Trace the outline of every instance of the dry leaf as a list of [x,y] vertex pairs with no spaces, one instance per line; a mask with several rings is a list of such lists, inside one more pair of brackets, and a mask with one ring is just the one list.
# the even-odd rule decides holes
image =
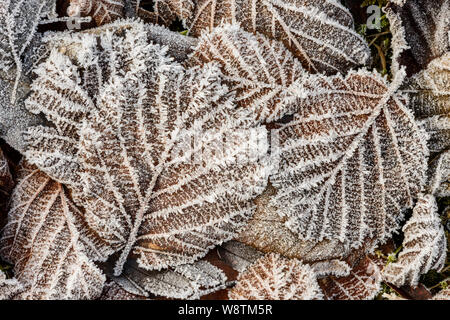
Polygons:
[[14,264],[14,272],[17,279],[23,286],[25,290],[20,294],[20,299],[89,299],[96,298],[101,294],[105,277],[102,273],[91,261],[88,257],[97,257],[100,253],[95,251],[95,238],[89,232],[82,220],[83,215],[73,203],[62,185],[54,181],[35,167],[23,163],[18,173],[18,183],[12,196],[11,207],[8,218],[8,222],[4,229],[0,243],[2,258]]
[[194,8],[194,4],[192,0],[153,0],[153,11],[156,16],[156,22],[161,23],[168,26],[174,21],[178,18],[181,20],[185,20],[189,18],[193,13]]
[[403,209],[410,208],[425,182],[428,152],[425,135],[415,122],[413,116],[405,105],[404,97],[395,93],[402,79],[398,78],[390,85],[378,75],[364,71],[352,71],[344,78],[340,76],[329,77],[313,75],[303,79],[302,87],[303,97],[297,99],[298,110],[293,120],[272,133],[272,153],[279,170],[271,176],[271,182],[278,192],[272,202],[282,217],[286,217],[286,225],[302,239],[317,242],[326,239],[343,243],[346,248],[360,248],[368,236],[373,237],[373,245],[387,240],[398,227],[403,215]]
[[437,211],[437,206],[435,198],[430,195],[422,195],[419,199],[413,211],[413,215],[403,228],[405,238],[403,242],[403,248],[398,257],[398,261],[390,264],[383,270],[383,276],[385,280],[397,286],[409,285],[413,287],[417,286],[420,276],[432,269],[439,270],[444,266],[447,252],[447,241],[443,227]]
[[434,295],[432,299],[435,300],[450,300],[450,288],[447,288],[442,290],[435,295]]
[[450,196],[450,150],[439,155],[439,156],[432,160],[429,166],[429,181],[426,188],[427,192],[432,195],[436,197],[442,197],[442,198]]
[[243,0],[197,0],[194,12],[186,22],[190,35],[199,36],[204,29],[211,32],[213,28],[224,23],[240,24],[243,29],[249,32],[263,34],[269,38],[283,42],[295,56],[299,58],[307,69],[312,72],[325,72],[329,73],[344,72],[351,68],[366,64],[370,58],[370,52],[363,38],[357,34],[353,28],[353,20],[348,10],[335,0],[263,0],[259,1]]
[[225,25],[227,26],[214,28],[211,33],[203,33],[193,53],[187,62],[189,66],[203,65],[213,61],[218,62],[224,75],[224,79],[232,91],[236,92],[236,103],[241,107],[251,109],[258,122],[270,122],[279,119],[289,112],[289,106],[284,102],[286,96],[293,96],[296,92],[296,81],[302,77],[305,73],[300,63],[281,43],[268,39],[264,36],[251,34],[241,29],[236,25]]
[[317,282],[316,276],[312,268],[295,259],[286,259],[275,253],[271,253],[259,259],[239,275],[236,286],[229,291],[229,298],[233,300],[314,300],[322,298],[321,290]]
[[83,16],[83,17],[90,16],[95,20],[97,26],[110,23],[119,18],[124,17],[124,0],[70,0],[70,5],[67,10],[68,15],[72,17]]

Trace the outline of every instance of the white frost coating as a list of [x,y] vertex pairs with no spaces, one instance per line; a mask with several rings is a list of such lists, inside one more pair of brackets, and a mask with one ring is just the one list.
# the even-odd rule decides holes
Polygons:
[[445,264],[447,249],[447,239],[437,211],[437,206],[435,198],[431,195],[421,195],[413,211],[413,215],[403,228],[405,238],[403,242],[403,248],[398,257],[397,262],[389,264],[383,271],[383,276],[386,281],[392,283],[397,286],[408,285],[415,287],[418,283],[421,275],[426,273],[432,269],[439,271]]
[[0,271],[0,300],[9,300],[13,298],[23,290],[23,286],[22,285],[16,278],[10,279],[6,279],[6,276],[4,272]]
[[[406,50],[410,48],[406,40],[406,36],[404,27],[403,27],[401,19],[399,15],[395,13],[392,9],[388,7],[383,9],[389,21],[390,25],[390,30],[392,34],[392,40],[391,45],[393,52],[392,57],[391,72],[394,77],[399,71],[401,67],[400,64],[400,60],[402,53]],[[400,1],[406,1],[402,0]]]
[[428,150],[426,146],[427,136],[417,125],[411,113],[405,106],[405,98],[396,92],[404,76],[404,71],[399,72],[393,83],[389,84],[379,75],[362,70],[350,72],[345,78],[338,76],[329,77],[315,76],[305,77],[299,85],[299,90],[305,98],[297,99],[298,111],[291,122],[276,131],[278,146],[272,153],[279,170],[271,176],[271,182],[279,191],[271,204],[277,207],[280,215],[287,218],[286,225],[302,239],[318,242],[324,239],[339,240],[347,247],[356,248],[362,246],[366,237],[371,236],[375,245],[388,239],[393,232],[397,231],[403,215],[402,210],[412,206],[414,200],[424,184],[426,176]]
[[124,0],[70,0],[70,5],[67,10],[68,15],[72,17],[75,16],[84,16],[91,15],[98,25],[102,25],[113,21],[124,16]]
[[442,154],[430,164],[429,173],[429,181],[427,187],[427,192],[436,197],[450,197],[450,151],[447,151]]

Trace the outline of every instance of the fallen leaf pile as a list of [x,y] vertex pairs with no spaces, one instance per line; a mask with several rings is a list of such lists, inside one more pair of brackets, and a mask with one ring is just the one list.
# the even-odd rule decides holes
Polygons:
[[[393,288],[382,297],[405,298],[448,299],[448,289],[425,288],[418,280],[431,270],[440,271],[446,267],[448,235],[438,200],[450,197],[450,63],[449,0],[439,0],[439,10],[421,0],[394,1],[384,9],[392,30],[392,69],[389,77],[367,69],[371,61],[370,44],[357,32],[351,12],[338,0],[156,0],[149,3],[138,0],[28,0],[0,0],[0,155],[0,258],[12,267],[11,273],[0,272],[0,299],[93,299],[116,300],[168,299],[358,300],[375,298],[385,286]],[[414,32],[425,21],[430,22],[422,33]],[[181,34],[173,30],[175,25],[186,30]],[[399,233],[403,244],[396,249]]]

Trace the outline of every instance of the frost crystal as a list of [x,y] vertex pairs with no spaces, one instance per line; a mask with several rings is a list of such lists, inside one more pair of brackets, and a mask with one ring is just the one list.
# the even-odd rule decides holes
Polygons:
[[19,297],[23,299],[90,299],[98,297],[101,293],[105,277],[102,273],[90,260],[88,256],[97,256],[98,254],[94,249],[96,239],[91,236],[82,220],[82,214],[72,203],[62,185],[54,181],[36,168],[24,163],[18,172],[18,184],[12,196],[11,207],[8,217],[8,222],[4,229],[0,243],[2,258],[14,264],[14,273],[19,282],[23,285],[24,290]]
[[281,43],[268,39],[260,34],[254,35],[244,31],[236,25],[228,25],[223,27],[217,27],[210,33],[204,33],[187,63],[189,66],[202,65],[214,61],[219,63],[225,79],[231,90],[237,92],[236,101],[239,106],[252,110],[257,120],[263,122],[270,122],[280,118],[289,111],[283,97],[293,95],[296,91],[296,81],[302,77],[305,73],[300,63]]
[[408,285],[413,286],[417,286],[420,276],[432,269],[439,270],[444,266],[447,252],[447,243],[446,236],[437,211],[437,205],[434,197],[430,195],[422,195],[419,199],[413,211],[413,215],[403,228],[405,238],[403,242],[403,248],[398,257],[398,261],[390,264],[383,270],[383,276],[385,280],[392,283],[397,286]]
[[301,85],[304,97],[297,100],[298,112],[294,114],[294,119],[276,132],[278,146],[273,152],[279,169],[271,178],[272,184],[279,190],[273,202],[282,216],[287,218],[286,225],[303,239],[318,242],[324,239],[341,241],[346,247],[359,248],[367,236],[373,237],[376,242],[387,240],[392,233],[398,229],[402,214],[402,209],[410,207],[425,181],[428,151],[424,134],[418,127],[412,115],[405,105],[404,97],[395,93],[401,79],[397,79],[389,86],[381,77],[366,71],[350,72],[344,79],[340,76],[327,77],[314,75],[304,79]]
[[353,28],[353,20],[349,12],[337,0],[263,0],[259,1],[243,0],[197,0],[194,13],[186,23],[190,35],[199,36],[203,30],[212,31],[213,28],[224,23],[241,24],[242,28],[249,32],[264,34],[268,38],[280,41],[298,57],[309,71],[333,73],[346,71],[351,68],[366,64],[370,57],[370,52],[363,38],[356,33]]
[[314,300],[322,298],[321,290],[317,282],[316,276],[312,268],[295,259],[287,259],[282,257],[275,253],[271,253],[259,259],[252,265],[239,275],[236,286],[229,292],[229,298],[233,300]]
[[124,0],[70,0],[70,5],[67,10],[68,16],[92,16],[98,26],[109,23],[115,20],[124,16]]
[[101,296],[100,295],[100,300],[145,300],[146,298],[145,296],[137,295],[130,293],[122,288],[122,287],[115,282],[113,281],[112,281],[106,284],[105,284],[103,292]]
[[161,23],[168,26],[177,18],[184,20],[192,16],[194,8],[194,4],[192,0],[153,0],[153,10],[156,17],[156,22]]
[[85,209],[88,224],[108,245],[111,250],[121,251],[115,272],[117,276],[131,251],[136,256],[141,267],[151,270],[189,263],[205,255],[210,248],[232,238],[255,209],[251,200],[264,190],[268,175],[268,165],[263,158],[268,151],[266,128],[256,125],[247,109],[234,107],[232,94],[220,83],[221,72],[213,63],[199,68],[185,69],[166,55],[166,49],[154,44],[148,44],[145,26],[135,22],[129,28],[106,32],[99,41],[94,35],[81,35],[84,50],[79,52],[75,63],[66,55],[56,50],[51,53],[50,57],[37,71],[39,77],[33,85],[33,92],[27,102],[27,107],[35,113],[43,112],[55,127],[36,127],[27,131],[28,148],[25,156],[56,180],[67,184],[72,190],[77,203]]

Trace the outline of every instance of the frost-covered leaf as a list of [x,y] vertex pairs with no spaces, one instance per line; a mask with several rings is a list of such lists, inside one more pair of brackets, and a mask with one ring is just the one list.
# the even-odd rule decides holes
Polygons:
[[74,16],[91,16],[95,21],[98,26],[109,23],[113,22],[115,20],[124,16],[124,0],[70,0],[70,5],[67,10],[68,15],[73,17]]
[[447,288],[440,291],[435,295],[434,295],[432,299],[435,300],[450,300],[450,288]]
[[14,181],[10,171],[10,167],[9,166],[8,161],[4,155],[3,151],[0,148],[0,217],[3,217],[6,212],[7,208],[7,204],[8,204],[11,191],[14,186]]
[[317,281],[314,271],[311,267],[295,259],[286,259],[275,253],[271,253],[259,259],[239,275],[236,286],[229,291],[229,298],[233,300],[313,300],[322,298],[322,293]]
[[441,154],[437,157],[431,161],[429,169],[429,181],[425,190],[436,197],[450,197],[450,150]]
[[[407,0],[403,6],[392,5],[392,9],[398,21],[401,21],[407,43],[410,48],[398,56],[400,63],[405,65],[409,68],[416,62],[420,68],[424,68],[434,59],[441,56],[450,50],[450,0],[436,0],[432,1],[426,0]],[[397,32],[399,25],[396,23],[394,27],[394,33]]]
[[[53,14],[55,0],[0,0],[0,68],[4,72],[15,70],[15,75],[14,84],[10,97],[11,101],[15,101],[18,88],[23,72],[23,62],[32,42],[36,36],[37,27],[43,18]],[[7,93],[1,88],[2,95]]]
[[422,195],[419,199],[413,211],[413,215],[407,222],[403,228],[405,238],[403,242],[403,248],[398,257],[397,261],[388,265],[383,271],[383,276],[386,281],[398,286],[406,285],[417,286],[420,276],[432,269],[440,270],[444,265],[447,251],[447,242],[444,230],[438,214],[436,201],[434,197],[430,195]]
[[441,57],[437,58],[430,62],[426,69],[417,74],[408,81],[403,88],[404,92],[409,94],[411,100],[410,105],[414,112],[416,117],[422,124],[430,135],[429,146],[430,151],[435,152],[439,152],[450,148],[450,51]]
[[120,285],[113,281],[109,281],[111,282],[106,283],[104,287],[103,292],[99,299],[102,300],[145,300],[146,298],[145,296],[133,294],[127,291],[120,286]]
[[203,30],[212,31],[214,27],[227,23],[240,24],[245,31],[262,33],[268,38],[280,41],[298,57],[309,71],[333,73],[346,71],[351,68],[366,64],[370,57],[370,52],[363,38],[357,34],[353,28],[353,20],[348,10],[335,0],[263,0],[259,1],[247,0],[197,0],[194,13],[186,23],[190,35],[199,36]]
[[113,280],[129,292],[138,295],[146,295],[150,294],[157,297],[163,297],[177,299],[198,299],[205,295],[225,288],[227,284],[227,278],[223,271],[206,261],[202,260],[197,261],[192,264],[181,265],[176,267],[160,271],[148,271],[140,268],[136,260],[130,258],[126,263],[121,277],[113,277]]
[[284,97],[292,95],[296,92],[296,81],[303,76],[305,72],[297,59],[279,42],[271,40],[260,34],[254,35],[240,29],[238,25],[225,25],[227,26],[214,28],[211,33],[204,33],[187,63],[192,66],[205,64],[214,61],[219,63],[225,79],[231,90],[237,92],[236,101],[239,106],[252,110],[257,120],[263,122],[269,122],[280,118],[289,111],[287,106],[284,102]]
[[2,258],[14,264],[14,273],[19,282],[23,285],[24,289],[20,297],[24,299],[83,299],[96,298],[101,294],[105,277],[102,273],[91,261],[88,257],[96,257],[100,254],[94,250],[96,238],[92,236],[82,219],[83,215],[80,211],[71,201],[64,187],[33,166],[23,163],[18,174],[18,183],[12,196],[11,205],[7,224],[4,229],[0,243]]
[[[280,215],[286,218],[286,225],[302,239],[317,242],[327,239],[340,242],[347,248],[360,248],[368,236],[374,239],[373,245],[387,240],[392,233],[397,230],[405,208],[411,207],[415,198],[425,182],[428,152],[425,135],[416,124],[412,114],[405,105],[404,96],[395,93],[402,78],[398,78],[390,85],[382,78],[376,74],[365,71],[352,71],[344,78],[340,76],[327,77],[319,75],[305,77],[300,90],[304,95],[297,100],[298,110],[292,121],[271,134],[277,135],[272,141],[273,156],[278,165],[278,170],[271,178],[272,185],[279,190],[273,201]],[[274,150],[274,140],[278,145]]]
[[11,279],[7,279],[5,273],[1,271],[0,272],[0,300],[6,300],[11,299],[13,298],[23,290],[23,287],[16,278]]
[[103,33],[106,63],[110,60],[109,53],[117,60],[116,68],[100,73],[89,82],[81,77],[91,74],[82,71],[92,62],[97,63],[96,53],[88,36],[82,56],[86,59],[79,69],[64,53],[54,51],[38,72],[39,76],[27,104],[33,112],[43,112],[56,127],[36,127],[27,132],[28,146],[27,157],[54,178],[70,187],[78,204],[85,208],[88,224],[107,242],[112,250],[121,251],[116,270],[118,275],[130,251],[137,256],[140,266],[151,270],[189,263],[205,255],[210,248],[232,238],[255,209],[251,200],[264,190],[268,178],[267,162],[258,160],[267,155],[267,130],[253,122],[248,109],[236,109],[232,101],[233,96],[221,82],[221,72],[213,63],[200,68],[185,69],[166,55],[166,49],[148,42],[145,26],[136,22],[129,29]]
[[380,291],[382,278],[381,271],[384,264],[384,260],[373,256],[363,256],[358,264],[350,270],[350,275],[343,277],[339,277],[333,276],[322,279],[319,282],[325,297],[328,300],[369,300],[374,298],[376,294]]
[[220,255],[223,260],[235,270],[239,272],[243,272],[248,266],[252,265],[255,261],[264,256],[264,253],[253,248],[241,242],[232,240],[221,245],[218,250]]
[[276,252],[289,258],[296,258],[306,262],[312,262],[347,257],[350,251],[337,241],[325,240],[317,243],[313,241],[306,241],[299,239],[298,235],[287,228],[285,224],[286,218],[280,216],[277,208],[270,203],[275,196],[277,191],[270,185],[263,194],[255,199],[255,203],[257,207],[255,213],[236,239],[265,253]]

